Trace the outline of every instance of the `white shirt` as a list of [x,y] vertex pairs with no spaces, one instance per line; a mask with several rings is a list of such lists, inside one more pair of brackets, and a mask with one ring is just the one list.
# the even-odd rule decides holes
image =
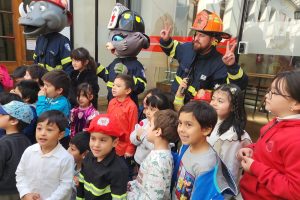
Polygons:
[[72,191],[72,184],[74,164],[74,160],[72,156],[59,144],[50,152],[46,154],[43,154],[39,144],[34,144],[26,149],[22,156],[22,157],[16,171],[16,176],[17,188],[20,194],[21,199],[25,194],[34,192],[40,194],[42,200],[70,200]]

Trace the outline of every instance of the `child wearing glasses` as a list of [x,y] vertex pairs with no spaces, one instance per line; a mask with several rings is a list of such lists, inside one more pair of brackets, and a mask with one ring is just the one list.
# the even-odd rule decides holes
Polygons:
[[241,160],[241,164],[244,170],[244,174],[240,182],[240,189],[244,199],[288,199],[292,200],[300,199],[300,186],[299,182],[300,178],[300,117],[300,71],[286,71],[278,74],[274,79],[271,85],[270,90],[266,95],[266,109],[275,115],[275,118],[261,129],[260,137],[256,143],[240,149],[237,156]]

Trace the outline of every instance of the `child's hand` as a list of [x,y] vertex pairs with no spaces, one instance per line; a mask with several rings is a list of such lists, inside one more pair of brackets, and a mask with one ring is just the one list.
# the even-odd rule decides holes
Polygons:
[[126,154],[125,152],[124,157],[127,158],[133,157],[133,154],[127,153]]
[[78,177],[74,176],[73,179],[74,182],[76,187],[80,186],[79,185],[79,181]]
[[45,96],[46,94],[44,88],[40,88],[42,89],[38,92],[38,96]]
[[127,184],[127,191],[131,191],[131,183],[129,181]]
[[254,160],[252,158],[245,156],[242,158],[241,164],[244,170],[245,171],[249,173],[251,173],[250,168]]
[[139,127],[136,132],[136,136],[140,138],[143,133],[143,128],[141,127]]
[[242,148],[238,151],[237,156],[237,157],[240,161],[244,158],[242,157],[247,157],[251,158],[253,154],[253,150],[250,148]]

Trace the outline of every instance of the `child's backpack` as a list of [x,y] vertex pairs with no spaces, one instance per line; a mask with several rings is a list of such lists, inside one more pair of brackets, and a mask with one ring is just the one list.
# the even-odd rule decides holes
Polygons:
[[7,69],[5,65],[1,64],[0,65],[0,77],[2,77],[2,79],[0,79],[1,81],[1,83],[5,90],[8,90],[13,88],[13,81],[9,74]]

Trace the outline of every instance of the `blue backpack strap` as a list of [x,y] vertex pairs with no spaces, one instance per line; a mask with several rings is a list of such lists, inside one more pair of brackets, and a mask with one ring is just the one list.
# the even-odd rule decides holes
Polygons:
[[177,175],[179,168],[180,162],[186,150],[188,149],[189,145],[182,145],[181,149],[180,150],[179,154],[177,153],[172,152],[173,159],[174,163],[174,167],[172,176],[171,185],[171,193],[172,191],[177,179]]

